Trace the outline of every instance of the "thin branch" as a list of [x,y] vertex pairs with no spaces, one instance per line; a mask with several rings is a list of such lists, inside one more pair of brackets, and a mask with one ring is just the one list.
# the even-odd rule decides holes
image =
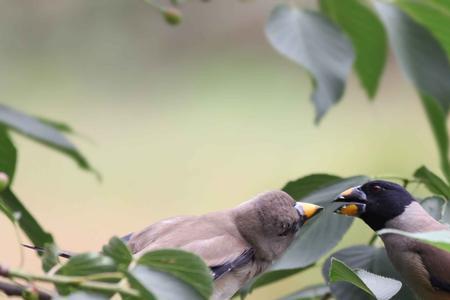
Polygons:
[[[11,296],[22,296],[25,291],[27,291],[27,287],[25,287],[15,284],[8,283],[0,281],[0,290],[4,292],[6,295]],[[49,300],[53,297],[51,295],[43,291],[41,291],[35,288],[33,288],[34,291],[37,295],[40,300]]]
[[53,275],[44,274],[42,275],[28,274],[18,270],[8,269],[0,265],[0,276],[8,278],[17,278],[29,281],[48,282],[58,284],[67,284],[76,285],[79,287],[97,291],[103,291],[117,293],[124,295],[135,297],[139,297],[139,292],[136,290],[120,286],[116,284],[94,281],[89,280],[121,279],[123,277],[119,272],[95,274],[87,276],[75,276]]

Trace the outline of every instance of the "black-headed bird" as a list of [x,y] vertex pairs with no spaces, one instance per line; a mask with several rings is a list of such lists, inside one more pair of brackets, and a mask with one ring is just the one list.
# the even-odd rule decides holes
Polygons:
[[[387,228],[400,230],[408,232],[424,232],[449,230],[448,226],[440,223],[430,216],[406,189],[399,185],[388,181],[376,180],[357,187],[351,188],[341,193],[335,202],[346,202],[334,212],[341,214],[360,218],[375,231]],[[417,295],[419,299],[428,300],[450,300],[450,253],[432,246],[404,236],[390,233],[381,235],[389,259],[408,285]]]

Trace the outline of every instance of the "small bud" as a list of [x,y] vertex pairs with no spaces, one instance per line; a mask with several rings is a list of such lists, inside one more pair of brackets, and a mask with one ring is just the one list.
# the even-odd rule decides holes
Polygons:
[[177,25],[181,22],[182,16],[181,11],[173,7],[165,7],[167,8],[162,8],[161,11],[167,23],[171,25]]
[[8,186],[9,182],[9,178],[7,174],[2,172],[0,172],[0,192],[2,191]]

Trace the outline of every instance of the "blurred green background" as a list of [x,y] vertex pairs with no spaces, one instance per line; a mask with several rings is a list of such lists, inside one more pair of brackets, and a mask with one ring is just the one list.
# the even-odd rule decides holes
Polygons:
[[[288,181],[312,173],[324,172],[346,176],[361,174],[410,176],[415,169],[424,163],[437,171],[436,150],[421,107],[412,87],[403,79],[391,57],[382,81],[380,92],[373,103],[367,99],[356,78],[351,77],[343,99],[324,119],[318,127],[313,124],[313,107],[309,99],[312,84],[304,71],[275,52],[266,41],[263,32],[265,20],[274,2],[213,1],[206,3],[189,3],[183,8],[184,20],[180,27],[167,26],[157,11],[142,1],[106,0],[50,1],[0,0],[0,101],[28,113],[67,122],[81,134],[72,138],[103,176],[101,184],[93,176],[78,169],[71,160],[18,136],[13,136],[20,150],[15,190],[41,223],[53,233],[61,247],[75,251],[95,251],[113,235],[122,235],[169,216],[204,213],[233,206],[263,191],[280,188]],[[272,299],[321,280],[319,269],[312,269],[297,276],[255,291],[248,299]],[[17,267],[21,256],[13,228],[5,218],[0,218],[1,243],[0,256],[2,262]],[[358,220],[339,246],[368,242],[371,232]],[[31,253],[25,252],[25,268],[37,271],[39,262]]]

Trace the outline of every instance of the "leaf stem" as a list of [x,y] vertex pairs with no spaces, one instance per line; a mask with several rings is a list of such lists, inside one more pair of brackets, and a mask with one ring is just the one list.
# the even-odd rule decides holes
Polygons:
[[123,277],[121,273],[115,272],[96,274],[85,276],[78,276],[50,275],[45,274],[41,275],[29,274],[18,270],[14,270],[5,268],[0,265],[0,276],[8,278],[17,278],[30,281],[48,282],[58,284],[67,284],[78,285],[79,287],[86,288],[97,291],[102,291],[118,293],[129,296],[135,297],[139,297],[139,292],[136,290],[120,286],[116,284],[103,282],[99,282],[96,280],[115,279],[122,279]]

